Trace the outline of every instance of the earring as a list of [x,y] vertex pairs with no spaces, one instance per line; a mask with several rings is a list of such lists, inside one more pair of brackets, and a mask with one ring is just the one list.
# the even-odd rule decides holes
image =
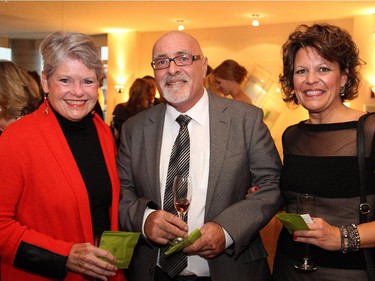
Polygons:
[[48,94],[45,94],[44,98],[46,106],[43,112],[44,115],[48,115],[49,114],[48,107]]
[[345,94],[345,86],[341,86],[340,91],[339,93],[342,98]]

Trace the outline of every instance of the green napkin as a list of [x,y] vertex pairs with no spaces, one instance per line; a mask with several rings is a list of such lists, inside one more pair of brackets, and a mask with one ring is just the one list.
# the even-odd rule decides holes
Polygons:
[[202,234],[198,228],[191,232],[189,236],[181,242],[179,244],[168,247],[170,248],[164,253],[167,255],[168,255],[181,250],[186,247],[194,243],[198,238],[202,236]]
[[294,231],[303,230],[309,230],[309,228],[302,216],[300,214],[288,213],[278,213],[280,214],[276,214],[276,218],[278,218],[283,224],[290,233],[293,233]]
[[116,257],[116,266],[120,269],[128,268],[133,255],[134,249],[138,241],[140,234],[139,232],[134,232],[112,231],[104,231],[101,237],[99,247],[108,251]]

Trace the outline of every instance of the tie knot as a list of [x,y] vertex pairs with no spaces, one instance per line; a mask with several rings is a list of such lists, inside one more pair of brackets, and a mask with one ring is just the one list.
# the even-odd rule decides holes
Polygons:
[[189,122],[190,122],[192,118],[190,116],[186,115],[179,115],[176,119],[176,120],[179,124],[181,126],[187,126]]

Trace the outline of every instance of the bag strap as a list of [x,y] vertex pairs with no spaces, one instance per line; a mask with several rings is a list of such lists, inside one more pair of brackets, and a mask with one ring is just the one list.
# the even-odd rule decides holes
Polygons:
[[[366,183],[365,160],[365,152],[364,129],[364,123],[366,119],[370,114],[366,114],[361,116],[358,122],[357,133],[357,149],[359,170],[360,180],[361,193],[360,198],[360,204],[359,208],[360,214],[360,223],[364,223],[367,222],[367,214],[371,212],[370,206],[367,202],[366,193],[367,192],[366,187]],[[375,281],[375,270],[374,266],[372,253],[370,248],[363,249],[369,281]]]
[[357,133],[357,150],[359,170],[360,182],[361,191],[360,196],[360,204],[359,208],[360,214],[360,223],[367,222],[367,214],[369,214],[371,210],[366,198],[367,193],[366,184],[365,160],[365,151],[364,128],[364,123],[369,114],[364,114],[366,115],[361,116],[358,122]]

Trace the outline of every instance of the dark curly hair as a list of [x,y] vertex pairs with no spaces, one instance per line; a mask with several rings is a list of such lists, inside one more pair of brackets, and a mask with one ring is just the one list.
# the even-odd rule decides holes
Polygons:
[[342,72],[347,72],[347,81],[343,95],[341,97],[342,101],[355,99],[358,95],[358,90],[361,77],[359,70],[360,66],[366,63],[359,58],[359,51],[350,34],[346,31],[336,26],[325,24],[316,24],[309,26],[304,24],[298,26],[294,32],[290,34],[288,40],[282,47],[283,67],[283,72],[279,77],[279,81],[281,85],[283,94],[283,100],[287,103],[299,104],[298,100],[295,93],[293,80],[294,74],[294,61],[296,54],[300,48],[310,47],[316,50],[319,55],[329,62],[337,62]]

